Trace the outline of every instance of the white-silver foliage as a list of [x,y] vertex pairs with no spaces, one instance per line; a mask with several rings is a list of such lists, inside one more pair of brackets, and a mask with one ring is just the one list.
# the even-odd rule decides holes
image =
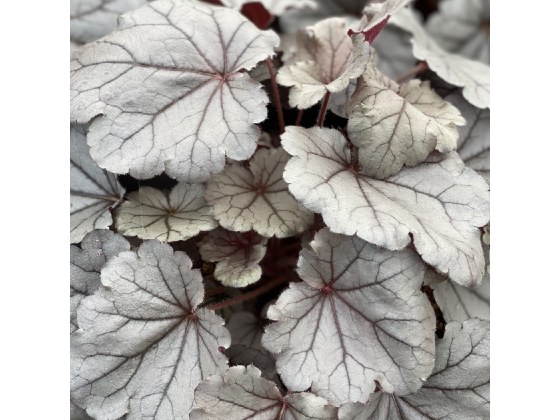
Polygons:
[[411,241],[411,233],[417,251],[427,263],[448,274],[452,280],[465,287],[474,287],[481,282],[485,265],[480,240],[480,228],[489,221],[489,192],[487,183],[470,168],[466,168],[457,154],[453,152],[446,155],[436,154],[420,165],[410,168],[404,168],[397,174],[385,180],[378,180],[368,177],[356,170],[345,137],[336,130],[315,127],[310,129],[298,127],[287,127],[282,139],[283,146],[293,157],[286,166],[284,178],[289,184],[291,193],[307,208],[322,215],[326,224],[334,232],[350,235],[354,234],[371,243],[393,250],[405,248]]
[[377,380],[386,391],[406,396],[418,390],[433,368],[435,332],[435,316],[427,298],[420,290],[424,274],[424,266],[421,260],[412,250],[392,251],[377,247],[355,236],[351,237],[331,233],[327,228],[317,233],[310,245],[313,251],[303,250],[298,261],[298,273],[304,282],[290,284],[290,288],[281,294],[277,302],[268,309],[267,317],[277,322],[266,327],[262,342],[266,349],[277,355],[277,369],[288,389],[294,391],[303,391],[311,387],[312,391],[337,406],[347,402],[366,402],[370,393],[374,391]]
[[429,81],[412,80],[399,87],[392,81],[384,76],[376,69],[372,58],[365,73],[360,77],[355,91],[346,104],[346,113],[349,117],[348,128],[348,135],[351,141],[359,147],[359,159],[364,173],[377,178],[384,178],[398,173],[404,165],[413,166],[425,160],[433,149],[446,153],[456,148],[458,136],[457,126],[466,123],[457,108],[444,100],[431,89]]
[[167,242],[186,240],[197,235],[201,231],[208,231],[214,229],[218,225],[212,214],[212,209],[204,200],[205,184],[190,184],[178,183],[170,192],[166,192],[146,186],[141,186],[138,191],[132,192],[126,196],[127,200],[115,211],[115,225],[118,231],[127,236],[136,236],[142,239],[156,239]]
[[458,55],[452,54],[441,48],[428,34],[423,26],[418,21],[410,9],[403,8],[388,21],[398,26],[412,34],[413,53],[417,59],[427,62],[429,68],[447,82],[459,87],[463,87],[462,94],[469,102],[479,108],[490,108],[490,67],[483,63],[467,59]]
[[246,232],[234,232],[219,228],[211,232],[203,238],[199,245],[202,258],[206,261],[217,262],[214,273],[215,278],[220,281],[226,286],[235,287],[244,287],[259,280],[262,274],[262,270],[259,264],[266,252],[266,244],[268,239],[252,231]]
[[100,287],[100,272],[105,263],[111,258],[123,251],[127,251],[131,248],[129,243],[122,235],[106,230],[96,230],[87,234],[83,239],[81,243],[81,249],[74,245],[70,245],[70,333],[76,331],[79,327],[77,323],[77,308],[82,299],[93,294]]
[[224,169],[225,155],[236,160],[247,160],[255,150],[261,130],[254,124],[266,119],[268,98],[261,84],[250,78],[242,69],[250,70],[265,58],[274,54],[273,47],[279,45],[279,37],[272,31],[261,31],[239,13],[231,9],[187,0],[158,0],[122,16],[117,31],[76,51],[71,58],[71,120],[83,123],[92,120],[88,137],[92,157],[99,165],[115,173],[128,173],[137,178],[146,179],[165,171],[172,177],[188,183],[201,182]]
[[233,231],[244,232],[253,229],[261,235],[267,237],[275,236],[280,237],[294,236],[307,230],[313,222],[313,214],[299,203],[288,191],[288,186],[282,177],[285,166],[290,157],[283,149],[259,149],[250,162],[248,171],[241,164],[235,163],[227,167],[222,174],[214,176],[210,181],[206,189],[205,200],[213,207],[214,215],[222,227]]
[[194,390],[199,383],[212,374],[223,374],[227,368],[227,360],[218,347],[228,348],[231,339],[221,318],[208,309],[197,309],[204,297],[202,278],[199,270],[191,270],[192,262],[186,254],[173,251],[169,245],[151,239],[133,251],[121,252],[117,257],[110,259],[101,271],[102,286],[95,294],[84,299],[78,309],[78,323],[82,329],[72,334],[71,397],[76,404],[87,409],[88,414],[97,419],[114,419],[128,412],[127,420],[149,419],[189,419],[189,412],[195,408]]
[[347,404],[339,409],[339,420],[490,420],[490,322],[477,319],[469,319],[461,323],[456,321],[447,324],[444,338],[436,342],[436,358],[434,370],[422,388],[414,395],[403,397],[382,393],[375,393],[370,396],[370,400],[366,407],[361,404]]
[[79,124],[70,124],[70,243],[79,243],[87,233],[97,229],[108,229],[113,222],[110,210],[120,202],[125,191],[119,183],[116,176],[100,168],[93,160],[90,155],[89,148],[86,142],[87,126]]
[[71,53],[80,46],[98,39],[114,31],[117,27],[117,20],[120,15],[138,8],[148,3],[149,0],[70,0],[70,37]]
[[284,397],[274,383],[261,377],[261,371],[253,365],[248,366],[236,366],[229,369],[223,377],[214,375],[199,385],[196,390],[195,396],[197,404],[201,407],[200,414],[194,419],[221,420],[225,419],[246,420],[337,420],[337,409],[329,404],[326,400],[310,393],[290,393]]
[[490,0],[443,0],[438,3],[438,10],[429,15],[426,25],[427,31],[445,50],[458,54],[467,58],[480,61],[489,64],[490,60]]
[[412,0],[388,0],[381,2],[371,2],[366,5],[363,11],[363,16],[358,25],[357,32],[365,34],[373,29],[398,11],[409,3]]
[[304,109],[311,107],[322,99],[327,92],[336,93],[340,92],[347,88],[351,80],[360,76],[364,71],[370,56],[370,45],[364,42],[364,36],[359,34],[348,37],[346,23],[342,18],[331,18],[319,22],[312,26],[297,32],[295,53],[292,64],[286,65],[278,71],[277,82],[282,85],[291,87],[289,95],[289,106]]
[[286,10],[291,9],[297,10],[305,8],[316,8],[317,4],[315,0],[244,0],[223,0],[221,1],[226,7],[230,7],[236,10],[241,10],[244,4],[256,2],[261,4],[271,15],[279,16],[283,14]]

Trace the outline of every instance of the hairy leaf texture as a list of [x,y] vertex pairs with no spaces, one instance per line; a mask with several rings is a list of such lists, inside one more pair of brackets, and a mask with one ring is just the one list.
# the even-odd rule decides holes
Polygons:
[[431,89],[429,81],[411,80],[398,88],[396,84],[384,76],[376,69],[372,58],[365,73],[359,78],[356,90],[346,105],[346,112],[349,117],[348,132],[351,141],[359,147],[359,157],[364,173],[377,178],[384,178],[398,173],[404,165],[413,166],[425,160],[434,149],[446,153],[456,148],[458,136],[457,125],[464,125],[465,121],[457,108],[445,101]]
[[71,124],[70,129],[70,243],[79,243],[87,233],[97,229],[108,229],[113,222],[110,210],[120,202],[125,191],[119,183],[116,176],[103,170],[92,160],[86,140],[87,126],[78,124]]
[[109,259],[117,255],[121,252],[130,250],[130,244],[124,237],[119,234],[106,230],[96,230],[87,234],[82,241],[81,245],[81,249],[74,245],[70,245],[70,333],[76,331],[79,327],[77,323],[77,308],[80,302],[87,296],[93,295],[101,284],[100,279],[100,273],[102,268]]
[[239,13],[231,9],[185,0],[158,0],[120,17],[118,31],[76,51],[71,58],[71,119],[82,123],[93,119],[88,136],[92,156],[99,165],[115,173],[128,173],[137,178],[146,179],[165,171],[172,177],[188,183],[202,182],[224,169],[225,155],[236,160],[248,159],[255,150],[260,131],[255,124],[266,118],[268,98],[261,85],[240,70],[254,68],[258,62],[274,54],[273,47],[279,44],[279,37],[273,31],[261,31]]
[[490,60],[490,0],[443,0],[438,3],[438,10],[430,15],[426,23],[427,32],[446,50],[468,58],[489,64]]
[[167,242],[186,240],[197,235],[201,231],[213,230],[218,225],[212,215],[212,209],[204,200],[205,185],[201,184],[188,184],[178,183],[170,192],[166,193],[154,188],[143,186],[137,191],[127,195],[127,200],[115,211],[116,227],[119,232],[128,236],[136,236],[142,239],[156,239]]
[[261,377],[261,371],[253,365],[246,366],[236,366],[228,369],[223,378],[215,374],[199,385],[196,390],[196,402],[202,408],[196,419],[220,420],[228,418],[238,420],[314,420],[318,419],[333,420],[337,418],[337,409],[331,406],[323,399],[310,393],[291,393],[284,398],[274,383]]
[[325,223],[334,232],[357,236],[373,244],[394,250],[406,247],[411,241],[411,233],[417,251],[427,263],[448,274],[452,280],[465,287],[474,287],[481,282],[484,271],[484,258],[480,241],[480,229],[489,221],[489,192],[487,183],[471,169],[465,168],[459,156],[453,152],[446,155],[436,154],[424,163],[411,168],[404,168],[397,174],[385,180],[372,179],[356,170],[346,140],[340,132],[331,129],[288,127],[282,138],[282,145],[293,157],[286,166],[284,178],[290,186],[290,191],[306,208],[322,214]]
[[289,97],[290,106],[305,109],[310,107],[322,99],[327,92],[335,93],[340,92],[347,88],[351,79],[356,78],[364,72],[370,56],[370,49],[368,44],[364,42],[364,37],[360,34],[348,38],[345,20],[338,18],[331,18],[317,23],[313,26],[299,31],[296,35],[296,44],[295,55],[292,59],[293,63],[280,69],[277,78],[279,84],[291,87]]
[[73,401],[82,407],[94,418],[114,419],[128,412],[127,420],[146,419],[188,419],[190,411],[195,407],[194,390],[201,381],[212,374],[223,374],[227,368],[227,359],[219,350],[220,346],[226,348],[230,345],[230,337],[223,325],[224,321],[212,311],[197,308],[205,294],[199,270],[191,270],[192,262],[186,254],[173,251],[169,245],[152,240],[144,243],[134,251],[122,252],[107,262],[101,272],[102,289],[83,300],[78,310],[78,322],[83,331],[72,334],[72,369],[71,394]]
[[490,322],[477,319],[470,319],[460,323],[455,321],[447,324],[444,338],[436,342],[436,360],[434,370],[422,388],[413,396],[401,397],[384,393],[373,393],[365,409],[362,404],[347,404],[339,409],[339,420],[488,420],[490,416]]
[[479,108],[490,108],[490,69],[488,65],[449,53],[441,48],[428,34],[424,28],[418,21],[411,10],[403,8],[389,20],[393,23],[412,34],[413,53],[417,59],[426,61],[430,69],[436,73],[447,82],[459,87],[463,87],[462,94],[470,103]]
[[208,203],[213,206],[214,214],[221,226],[232,231],[246,232],[252,229],[263,236],[289,237],[304,232],[313,222],[313,214],[296,201],[288,191],[288,186],[281,176],[285,166],[290,157],[283,149],[260,149],[251,160],[248,171],[240,164],[235,163],[227,167],[222,174],[213,177],[207,186],[205,198]]
[[302,391],[310,388],[316,393],[336,405],[352,401],[366,402],[377,381],[389,392],[406,395],[417,391],[433,369],[435,318],[428,299],[420,290],[424,273],[424,264],[412,250],[390,251],[368,243],[355,236],[349,237],[332,233],[326,228],[317,233],[311,244],[312,251],[304,249],[300,255],[297,271],[304,283],[290,283],[290,288],[281,294],[277,302],[269,308],[267,316],[276,322],[266,327],[263,339],[263,347],[277,355],[277,369],[289,390]]
[[233,232],[221,228],[211,232],[203,238],[200,244],[200,251],[202,258],[206,261],[217,262],[214,274],[215,278],[227,286],[236,287],[244,287],[259,280],[262,273],[259,263],[265,255],[267,239],[252,231],[243,233]]

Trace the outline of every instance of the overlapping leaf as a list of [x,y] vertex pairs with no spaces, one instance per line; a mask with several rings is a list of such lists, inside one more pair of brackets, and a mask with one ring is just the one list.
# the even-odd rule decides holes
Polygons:
[[227,286],[236,287],[244,287],[259,280],[262,273],[259,263],[266,253],[266,247],[267,239],[256,233],[251,231],[244,233],[233,232],[223,229],[218,229],[211,232],[202,239],[200,246],[200,251],[202,258],[206,261],[217,262],[214,274],[215,278]]
[[411,420],[488,420],[490,416],[490,322],[477,319],[469,319],[462,323],[452,322],[447,324],[444,338],[436,343],[436,360],[433,373],[421,389],[412,396],[400,397],[383,393],[376,393],[371,395],[370,401],[365,409],[362,404],[347,404],[339,409],[339,420],[392,420],[396,419]]
[[[304,8],[317,8],[317,3],[313,0],[256,0],[256,3],[261,3],[264,8],[272,15],[279,16],[289,9],[293,9],[298,10]],[[222,0],[222,2],[225,6],[233,8],[237,10],[241,10],[242,6],[247,3],[253,3],[255,0]]]
[[293,59],[294,63],[281,68],[278,73],[277,82],[282,85],[291,87],[289,97],[290,106],[302,109],[308,108],[322,99],[327,92],[335,93],[340,92],[347,88],[351,79],[359,77],[364,71],[370,56],[370,49],[368,44],[364,42],[364,37],[360,34],[348,38],[345,19],[337,18],[330,18],[298,32],[296,36],[296,51]]
[[250,365],[246,367],[238,366],[230,368],[223,377],[213,375],[197,387],[195,396],[197,404],[202,408],[201,413],[195,418],[213,420],[230,418],[237,420],[253,419],[258,420],[314,420],[318,419],[327,420],[337,418],[337,409],[329,405],[327,401],[310,393],[298,393],[288,394],[284,398],[274,383],[261,377],[260,369]]
[[273,54],[273,47],[279,44],[278,36],[271,31],[261,31],[235,10],[184,0],[158,0],[123,16],[116,32],[81,48],[73,54],[71,64],[71,119],[86,123],[93,118],[88,138],[92,156],[100,166],[116,173],[129,173],[136,178],[149,178],[164,171],[183,182],[197,183],[223,170],[226,155],[237,160],[248,159],[254,152],[260,132],[255,124],[266,118],[268,98],[261,85],[240,70],[251,70],[260,61]]
[[92,42],[110,33],[116,29],[118,16],[147,4],[148,0],[70,0],[70,33],[71,53],[78,47],[87,43]]
[[282,137],[282,145],[293,157],[286,166],[284,177],[290,186],[290,191],[306,208],[322,214],[324,221],[334,232],[357,236],[371,243],[390,249],[402,249],[410,243],[412,235],[416,249],[425,261],[444,273],[448,273],[452,280],[465,287],[474,287],[481,282],[484,271],[484,258],[480,242],[480,228],[489,221],[489,195],[487,183],[472,170],[465,167],[455,152],[445,155],[436,154],[424,163],[412,168],[404,168],[396,175],[384,180],[375,180],[355,171],[345,137],[336,130],[313,128],[287,127],[286,132]]
[[408,4],[411,0],[387,0],[381,3],[373,2],[366,5],[363,11],[363,16],[358,26],[357,31],[351,30],[350,33],[360,33],[364,34],[366,41],[370,43],[374,40],[384,27],[389,17]]
[[134,251],[123,252],[107,262],[101,273],[102,288],[82,301],[78,311],[78,323],[85,332],[78,331],[72,335],[72,371],[71,394],[75,403],[86,409],[93,418],[116,418],[128,412],[128,420],[144,418],[161,419],[188,419],[190,411],[194,408],[194,390],[200,381],[212,374],[223,374],[227,367],[227,359],[217,348],[230,346],[230,338],[222,319],[209,310],[196,308],[203,300],[204,291],[200,271],[191,269],[192,263],[186,254],[173,251],[169,245],[153,241],[147,241]]
[[398,173],[404,165],[413,166],[425,160],[434,149],[446,153],[456,148],[458,135],[457,126],[465,123],[458,109],[444,100],[431,89],[429,81],[413,80],[403,85],[398,89],[396,84],[384,76],[376,69],[372,58],[364,75],[359,78],[356,90],[346,105],[346,113],[349,117],[348,134],[353,143],[359,146],[359,159],[364,172],[377,178],[384,178]]
[[233,344],[241,344],[254,349],[263,350],[261,343],[263,332],[264,332],[262,322],[253,314],[249,312],[243,311],[234,313],[229,319],[226,326],[231,335]]
[[429,36],[424,28],[415,18],[411,10],[403,8],[388,21],[397,25],[412,34],[413,52],[416,58],[427,62],[428,66],[444,80],[458,87],[463,87],[462,94],[469,102],[479,108],[490,108],[490,69],[488,65],[446,52]]
[[427,30],[434,39],[446,50],[471,59],[489,63],[490,59],[490,0],[443,0],[438,3],[438,10],[430,15],[426,23]]
[[295,391],[311,390],[336,405],[351,401],[365,402],[374,390],[376,379],[387,391],[405,395],[415,392],[429,375],[433,367],[435,318],[428,300],[420,291],[424,270],[423,263],[412,250],[390,251],[370,244],[355,236],[349,237],[331,233],[327,228],[319,231],[310,245],[313,251],[303,250],[298,261],[298,273],[305,283],[293,283],[268,310],[268,318],[278,321],[266,327],[262,342],[264,347],[277,354],[277,369],[288,389]]
[[82,299],[93,294],[100,287],[100,272],[105,263],[111,258],[123,251],[129,251],[130,245],[126,239],[119,234],[114,233],[108,230],[96,230],[87,234],[82,241],[81,245],[81,249],[74,245],[70,245],[70,333],[76,331],[79,327],[77,323],[77,308]]
[[103,170],[92,160],[86,140],[87,129],[85,125],[71,124],[70,131],[70,243],[79,243],[87,233],[97,229],[107,229],[112,223],[111,209],[120,201],[125,191],[118,182],[116,176]]
[[222,174],[213,177],[207,186],[205,198],[207,202],[213,206],[215,216],[221,225],[227,229],[235,231],[245,232],[253,229],[261,235],[267,237],[273,236],[282,237],[294,236],[306,230],[313,222],[313,214],[297,202],[288,191],[288,186],[282,178],[283,169],[290,157],[283,149],[260,149],[250,161],[250,171],[246,170],[241,164],[234,164],[226,168]]
[[170,242],[185,240],[197,235],[201,231],[213,230],[218,225],[212,215],[212,209],[204,200],[205,185],[201,184],[187,184],[179,183],[168,193],[149,187],[143,186],[137,191],[127,195],[127,200],[115,211],[116,227],[119,232],[128,236],[136,236],[142,239],[157,239],[161,241]]
[[241,344],[234,344],[224,352],[228,358],[230,366],[234,366],[238,365],[247,366],[252,365],[258,368],[264,378],[273,382],[277,385],[280,390],[284,390],[284,387],[280,380],[276,371],[275,360],[265,349],[259,350],[247,347]]

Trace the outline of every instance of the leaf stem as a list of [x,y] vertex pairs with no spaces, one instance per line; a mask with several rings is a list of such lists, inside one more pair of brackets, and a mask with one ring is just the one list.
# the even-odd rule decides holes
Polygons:
[[206,309],[215,310],[247,300],[253,298],[262,294],[272,289],[277,286],[282,284],[290,280],[290,277],[279,277],[274,280],[270,281],[266,283],[260,287],[250,292],[246,293],[234,298],[227,300],[217,304],[206,307]]
[[205,293],[205,297],[206,297],[223,292],[225,290],[225,286],[220,286],[216,288]]
[[410,70],[398,77],[395,81],[395,82],[399,84],[410,77],[414,76],[424,70],[429,69],[428,65],[426,61],[421,61],[420,63]]
[[280,129],[281,133],[285,133],[285,128],[282,107],[281,109],[281,105],[278,87],[276,82],[272,64],[270,57],[267,57],[267,61],[268,67],[270,73],[273,90],[275,98],[276,106],[279,122]]
[[327,91],[327,93],[323,101],[323,102],[317,123],[318,127],[323,127],[323,124],[326,113],[328,107],[328,103],[331,95],[331,91]]
[[299,111],[295,124],[295,126],[299,126],[301,124],[302,116],[303,118],[304,109],[303,109]]

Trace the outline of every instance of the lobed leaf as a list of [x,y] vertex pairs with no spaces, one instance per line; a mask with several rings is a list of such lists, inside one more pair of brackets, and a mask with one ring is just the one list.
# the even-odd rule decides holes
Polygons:
[[447,323],[445,337],[436,343],[436,360],[433,373],[420,390],[412,396],[401,397],[384,393],[372,393],[370,401],[366,407],[361,404],[347,404],[339,409],[340,420],[391,420],[395,419],[410,420],[486,420],[490,418],[490,395],[490,351],[489,322],[470,318],[462,323],[456,322]]
[[81,48],[73,54],[71,64],[71,119],[82,123],[93,119],[88,137],[92,156],[99,165],[115,173],[128,173],[137,178],[146,179],[165,171],[172,177],[188,183],[202,182],[224,169],[225,155],[236,160],[248,159],[255,150],[260,131],[254,124],[266,119],[268,98],[261,85],[240,70],[251,70],[262,60],[274,54],[273,47],[279,44],[279,37],[273,31],[261,31],[239,13],[230,9],[187,0],[158,0],[121,17],[116,32]]
[[290,157],[283,149],[260,149],[251,160],[249,165],[250,171],[245,170],[242,165],[234,163],[226,168],[223,173],[212,178],[207,187],[205,197],[206,202],[213,206],[214,215],[222,227],[236,232],[246,232],[252,229],[266,237],[276,236],[281,237],[293,236],[303,232],[313,223],[313,214],[297,202],[288,191],[288,186],[282,178],[283,169]]
[[277,369],[288,389],[302,392],[310,387],[317,394],[337,406],[346,402],[366,401],[375,388],[375,381],[379,381],[385,390],[403,395],[415,392],[433,369],[435,317],[428,300],[420,291],[425,266],[412,250],[390,251],[372,245],[355,236],[349,237],[332,233],[326,228],[317,233],[310,245],[313,251],[303,250],[298,261],[298,273],[305,283],[291,283],[289,289],[281,294],[277,302],[269,308],[267,317],[277,322],[266,327],[262,342],[266,349],[277,354]]
[[265,349],[259,350],[255,348],[249,348],[242,344],[234,344],[224,352],[228,358],[230,366],[242,365],[247,366],[252,365],[258,368],[261,372],[264,378],[275,383],[280,390],[284,389],[276,371],[275,360]]
[[70,124],[70,243],[80,243],[85,235],[95,229],[108,229],[113,222],[110,210],[116,206],[121,200],[125,191],[119,183],[116,176],[98,167],[96,163],[91,158],[86,140],[87,126],[78,124]]
[[331,420],[337,419],[337,409],[329,405],[325,400],[310,393],[294,393],[283,397],[274,383],[263,378],[259,369],[250,365],[246,367],[240,366],[231,367],[225,374],[223,378],[215,375],[200,384],[196,390],[196,402],[202,409],[198,419],[221,419],[230,418],[238,420],[250,419],[255,420],[314,420],[318,419]]
[[83,239],[81,245],[81,249],[74,245],[70,245],[70,334],[79,328],[77,321],[77,308],[80,302],[87,296],[93,295],[101,284],[100,279],[100,273],[102,268],[109,259],[117,255],[121,252],[130,250],[130,244],[124,237],[117,233],[114,233],[108,230],[96,230],[87,234]]
[[72,368],[71,395],[74,402],[82,407],[87,407],[88,414],[95,418],[116,418],[128,412],[127,420],[134,420],[148,417],[155,419],[188,419],[190,411],[195,407],[194,390],[199,383],[210,375],[224,373],[227,367],[227,359],[219,350],[220,346],[226,348],[231,344],[229,334],[223,326],[224,321],[210,310],[196,308],[203,301],[204,290],[199,270],[191,270],[192,262],[186,254],[173,251],[169,245],[153,240],[144,243],[136,250],[121,253],[107,262],[101,273],[101,281],[104,287],[83,300],[78,310],[78,322],[84,333],[77,332],[72,335]]
[[462,94],[470,103],[479,108],[490,108],[490,69],[488,65],[449,53],[438,46],[414,16],[411,10],[404,8],[393,16],[390,22],[411,33],[413,37],[412,42],[414,55],[418,60],[426,61],[430,69],[447,82],[459,87],[463,87]]
[[480,242],[480,228],[489,221],[489,195],[487,183],[472,170],[465,167],[456,153],[445,155],[435,155],[428,161],[413,168],[405,168],[395,175],[385,180],[374,180],[355,170],[345,138],[335,129],[288,127],[282,137],[282,145],[293,157],[286,166],[284,177],[294,195],[304,206],[312,211],[321,213],[326,224],[333,232],[357,236],[373,244],[390,249],[402,249],[410,243],[412,235],[416,249],[425,261],[443,273],[448,273],[452,280],[465,287],[474,287],[481,282],[484,269],[484,259]]
[[167,194],[157,189],[143,186],[137,191],[127,195],[127,200],[115,211],[116,227],[119,232],[128,236],[136,236],[142,239],[156,239],[167,242],[186,240],[197,235],[201,231],[213,230],[218,225],[212,215],[212,210],[204,200],[205,185],[201,184],[187,184],[179,183]]
[[259,280],[262,273],[259,263],[265,255],[267,239],[256,233],[251,231],[244,233],[233,232],[223,229],[218,229],[211,232],[203,238],[200,244],[200,251],[202,258],[206,261],[217,262],[214,274],[215,278],[220,281],[226,286],[235,287],[244,287]]
[[277,82],[282,85],[291,87],[289,97],[289,106],[305,109],[310,107],[322,99],[327,92],[335,93],[340,92],[347,88],[351,79],[358,77],[364,72],[370,56],[370,49],[368,44],[364,42],[364,37],[360,34],[348,38],[345,21],[340,18],[331,18],[318,22],[313,26],[299,31],[296,35],[296,50],[293,59],[294,63],[281,68],[278,73]]

